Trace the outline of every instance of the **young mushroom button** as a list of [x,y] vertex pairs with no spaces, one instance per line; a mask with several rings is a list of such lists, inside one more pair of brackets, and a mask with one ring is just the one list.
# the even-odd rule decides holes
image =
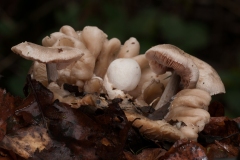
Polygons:
[[145,55],[149,62],[149,64],[152,70],[157,74],[163,74],[167,71],[173,71],[173,73],[158,104],[155,109],[158,109],[166,103],[169,102],[170,98],[175,94],[179,84],[177,75],[181,76],[181,80],[180,84],[181,84],[183,89],[191,88],[195,88],[196,87],[197,79],[198,81],[199,72],[197,67],[191,59],[185,56],[185,52],[178,48],[172,45],[168,44],[164,44],[162,45],[158,45],[151,48],[145,53]]
[[110,99],[119,98],[125,96],[124,92],[127,92],[133,90],[138,84],[140,80],[141,75],[141,71],[140,67],[136,61],[130,58],[120,58],[115,60],[109,65],[109,66],[106,74],[104,78],[103,86],[104,86],[107,92]]

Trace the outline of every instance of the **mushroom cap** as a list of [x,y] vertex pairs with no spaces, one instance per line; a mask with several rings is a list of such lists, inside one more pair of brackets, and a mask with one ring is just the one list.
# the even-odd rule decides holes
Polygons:
[[198,79],[199,73],[197,66],[194,63],[191,59],[185,56],[185,52],[178,48],[178,47],[168,44],[164,44],[162,45],[158,45],[151,48],[145,53],[146,58],[149,60],[149,64],[152,70],[157,74],[162,74],[169,70],[174,70],[181,78],[181,83],[183,86],[183,88],[195,88]]
[[140,67],[136,61],[132,59],[128,58],[120,58],[115,60],[109,65],[106,76],[107,75],[108,78],[110,83],[111,83],[113,88],[116,88],[120,90],[126,91],[130,91],[134,89],[138,84],[140,80],[141,76],[141,71]]
[[220,77],[214,68],[213,69],[210,65],[203,61],[195,57],[188,54],[185,56],[189,56],[196,65],[198,67],[199,73],[199,78],[197,82],[196,87],[197,88],[207,91],[210,95],[220,94],[221,93],[226,93],[224,85]]
[[81,49],[86,49],[86,46],[82,43],[84,42],[82,42],[76,38],[66,35],[60,32],[55,32],[50,35],[50,37],[48,36],[47,35],[44,39],[43,37],[42,44],[43,46],[48,47],[65,46]]
[[66,47],[53,47],[55,48],[48,47],[44,47],[33,43],[27,42],[23,42],[11,48],[11,49],[14,53],[18,54],[26,59],[40,62],[45,63],[54,63],[69,62],[78,60],[79,58],[83,56],[86,51],[87,50],[81,50],[76,48]]

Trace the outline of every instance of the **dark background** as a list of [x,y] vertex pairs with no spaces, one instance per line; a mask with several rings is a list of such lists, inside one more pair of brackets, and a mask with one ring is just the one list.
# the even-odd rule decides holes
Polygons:
[[5,88],[14,95],[23,96],[22,90],[27,72],[32,62],[25,60],[11,52],[10,48],[15,45],[25,41],[41,44],[42,38],[50,34],[59,30],[62,25],[70,25],[76,30],[82,30],[84,26],[90,25],[97,26],[105,32],[110,38],[117,37],[124,43],[128,38],[133,37],[137,38],[141,46],[141,53],[144,53],[150,47],[158,44],[169,43],[177,46],[187,52],[205,61],[215,68],[224,82],[227,93],[225,94],[214,96],[214,100],[220,101],[226,107],[226,115],[232,117],[240,116],[240,0],[179,0],[156,1],[128,0],[107,0],[103,1],[93,0],[86,1],[62,0],[43,0],[39,1],[27,0],[0,0],[0,72],[1,76],[0,83],[0,88]]

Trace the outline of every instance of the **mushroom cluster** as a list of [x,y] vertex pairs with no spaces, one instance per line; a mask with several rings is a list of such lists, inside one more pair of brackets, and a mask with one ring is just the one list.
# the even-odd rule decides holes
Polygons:
[[[106,34],[97,27],[88,26],[84,27],[82,31],[75,31],[71,26],[62,26],[59,32],[55,32],[42,39],[42,46],[28,42],[24,42],[12,47],[12,51],[27,59],[34,61],[33,65],[30,70],[31,77],[39,81],[54,93],[54,97],[62,102],[69,104],[74,108],[78,108],[82,105],[90,105],[98,107],[107,107],[106,101],[118,98],[124,99],[120,105],[125,112],[128,119],[137,127],[141,127],[140,131],[148,137],[154,139],[166,139],[170,141],[185,138],[196,140],[197,133],[203,129],[204,125],[208,122],[207,107],[211,99],[211,95],[226,92],[220,78],[214,69],[206,63],[186,53],[180,49],[172,45],[168,44],[158,45],[149,49],[145,54],[140,54],[140,45],[136,38],[130,37],[123,45],[118,38],[108,39]],[[170,103],[169,112],[164,119],[159,117],[152,120],[137,109],[145,106],[149,106],[159,112],[166,103]],[[66,83],[77,87],[78,92],[83,92],[85,96],[76,96],[63,88]],[[170,125],[170,120],[176,120],[184,123],[188,127],[179,127],[175,125]],[[198,97],[195,93],[198,92],[206,95],[202,97]],[[204,116],[197,116],[196,114],[200,109]],[[194,131],[190,133],[189,130],[194,125]],[[197,101],[202,98],[206,101],[203,102]],[[101,97],[102,93],[107,97]],[[193,101],[188,101],[189,97]]]

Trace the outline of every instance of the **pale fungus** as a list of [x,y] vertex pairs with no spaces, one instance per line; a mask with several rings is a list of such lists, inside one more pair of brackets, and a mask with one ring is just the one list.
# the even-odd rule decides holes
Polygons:
[[120,58],[115,60],[109,65],[106,75],[105,75],[103,84],[110,98],[111,99],[115,98],[119,98],[123,96],[125,91],[126,92],[133,90],[138,85],[141,75],[141,71],[140,67],[136,61],[132,59],[128,58]]
[[170,105],[168,114],[163,118],[167,121],[171,121],[171,120],[175,121],[184,122],[185,125],[180,126],[179,128],[186,137],[191,140],[195,140],[196,141],[198,136],[198,132],[202,131],[206,123],[207,124],[208,123],[210,119],[210,115],[207,110],[208,110],[208,106],[211,100],[211,97],[209,93],[203,90],[199,89],[184,89],[175,95],[173,100]]

